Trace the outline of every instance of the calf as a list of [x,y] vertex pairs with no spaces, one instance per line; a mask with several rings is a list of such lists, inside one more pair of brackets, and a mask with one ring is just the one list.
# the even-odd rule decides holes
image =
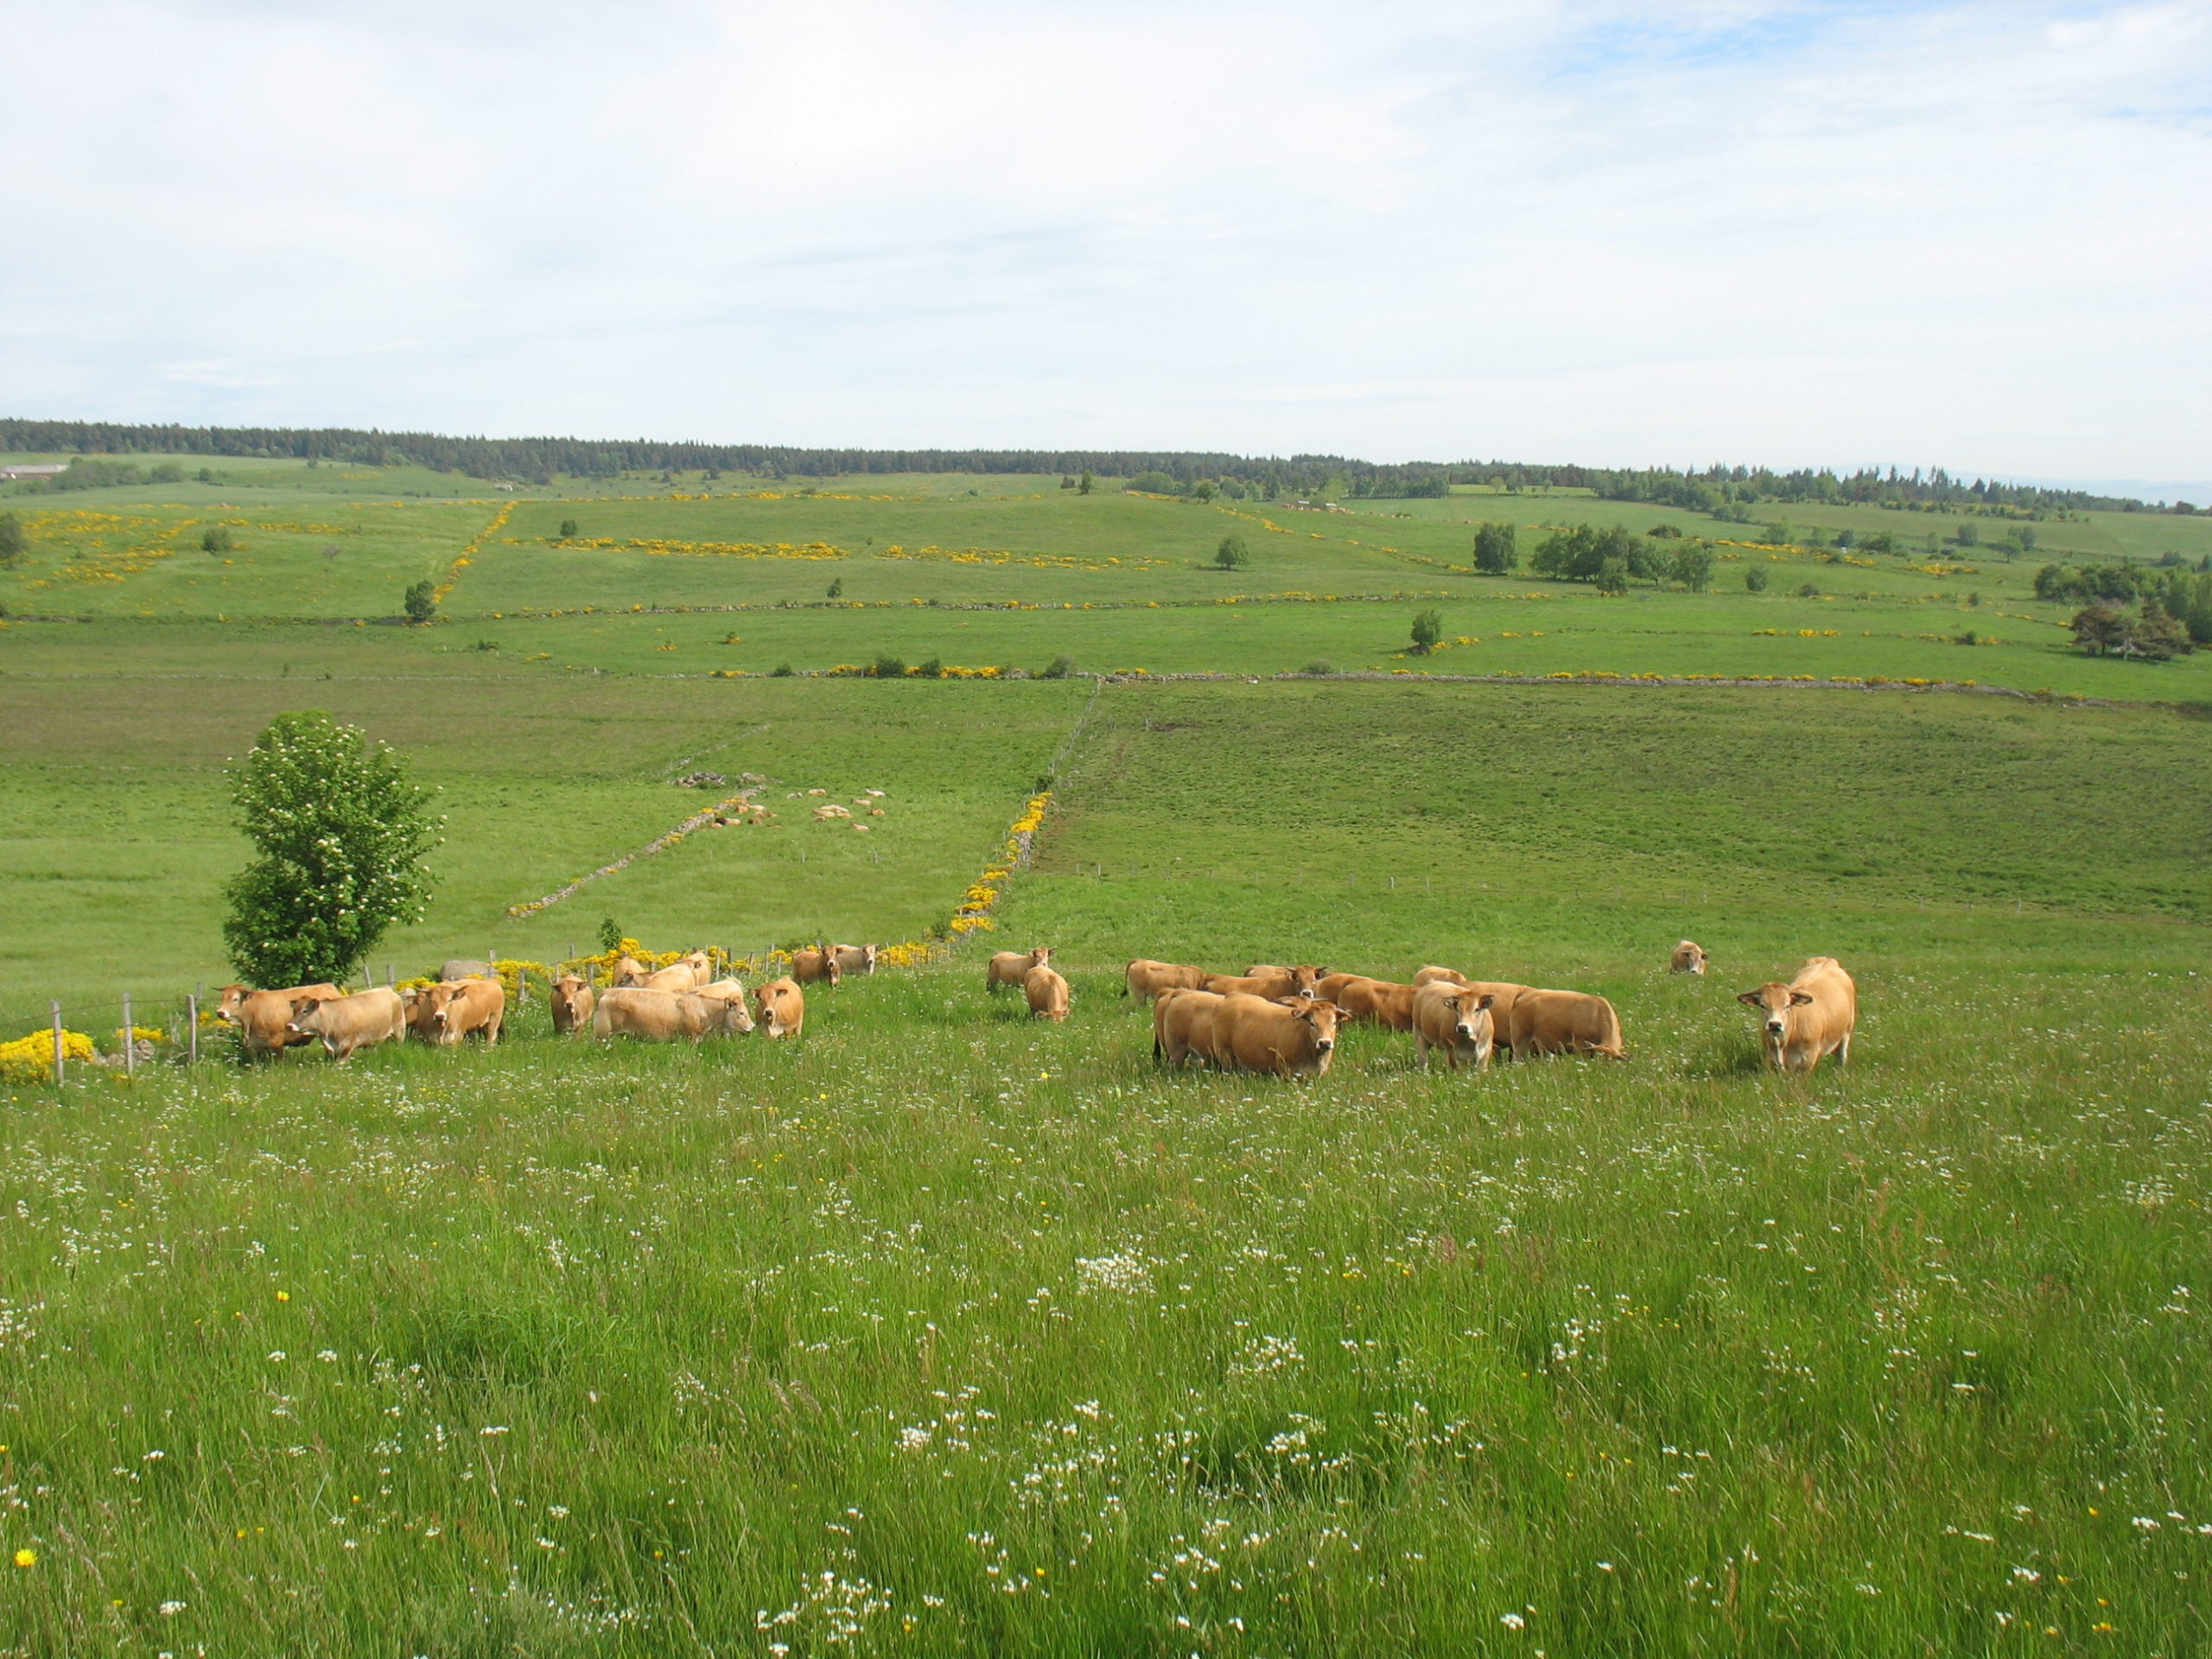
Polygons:
[[1172,988],[1162,992],[1154,1001],[1154,1057],[1172,1069],[1179,1069],[1192,1057],[1211,1063],[1215,1017],[1226,998],[1204,990]]
[[1516,1061],[1543,1055],[1564,1053],[1589,1054],[1615,1059],[1625,1058],[1620,1025],[1611,1004],[1604,997],[1569,991],[1524,988],[1512,1000],[1509,1040]]
[[1030,969],[1024,976],[1023,989],[1031,1014],[1057,1023],[1065,1021],[1070,1007],[1070,992],[1066,981],[1052,968],[1041,964]]
[[1450,1067],[1456,1070],[1463,1060],[1478,1070],[1489,1065],[1494,1045],[1493,995],[1450,983],[1433,983],[1416,988],[1413,1001],[1414,1028],[1420,1065],[1427,1069],[1431,1047],[1441,1049]]
[[1002,951],[993,954],[987,965],[986,992],[995,993],[1002,986],[1021,987],[1030,969],[1047,965],[1052,953],[1050,947],[1037,947],[1027,952]]
[[787,976],[759,987],[754,995],[761,1019],[766,1024],[767,1035],[772,1038],[796,1037],[802,1034],[804,1017],[804,999],[799,985]]
[[1740,995],[1738,1000],[1761,1013],[1761,1044],[1768,1064],[1777,1071],[1811,1072],[1827,1054],[1834,1053],[1839,1067],[1847,1064],[1855,1026],[1856,984],[1834,957],[1818,957],[1808,959],[1788,985],[1772,982]]
[[1231,994],[1215,1009],[1211,1051],[1216,1065],[1224,1070],[1243,1070],[1288,1077],[1325,1075],[1333,1057],[1339,1010],[1334,1004],[1312,997],[1299,998],[1289,1005],[1243,994]]
[[321,1040],[327,1054],[342,1065],[359,1048],[404,1039],[406,1030],[406,1008],[398,993],[388,988],[378,988],[355,994],[331,998],[302,997],[294,1001],[289,1030],[301,1037]]
[[550,999],[553,1028],[556,1035],[573,1035],[589,1028],[594,1003],[594,990],[588,982],[572,973],[562,975],[553,984]]

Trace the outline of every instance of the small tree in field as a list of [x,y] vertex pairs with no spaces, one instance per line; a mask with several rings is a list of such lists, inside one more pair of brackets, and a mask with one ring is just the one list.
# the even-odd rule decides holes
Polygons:
[[1761,593],[1767,589],[1769,583],[1769,575],[1764,565],[1753,564],[1745,570],[1745,585],[1748,592]]
[[1438,610],[1431,608],[1420,612],[1414,620],[1411,630],[1411,645],[1414,654],[1427,655],[1433,651],[1440,639],[1442,632],[1442,617]]
[[1517,568],[1519,563],[1516,526],[1510,522],[1485,523],[1478,525],[1473,549],[1474,567],[1479,573],[1496,575],[1508,574]]
[[436,615],[437,601],[435,582],[426,578],[409,586],[404,595],[404,610],[410,623],[418,625],[429,623]]
[[232,776],[241,828],[260,853],[225,889],[231,910],[222,931],[232,964],[245,982],[266,987],[346,981],[391,925],[418,921],[429,900],[432,877],[421,861],[442,822],[427,814],[428,792],[410,782],[401,757],[319,710],[280,714]]
[[1220,569],[1231,570],[1242,568],[1249,563],[1249,553],[1244,539],[1241,535],[1232,534],[1223,537],[1217,549],[1214,563]]
[[1704,592],[1709,585],[1714,562],[1710,546],[1700,541],[1691,541],[1676,550],[1673,556],[1672,573],[1675,579],[1694,592]]
[[578,533],[578,522],[573,518],[564,518],[560,522],[559,530],[560,540],[573,540]]
[[19,561],[26,548],[27,543],[19,516],[13,512],[0,513],[0,566],[12,566]]
[[826,592],[826,597],[833,601],[842,596],[842,576],[833,579]]

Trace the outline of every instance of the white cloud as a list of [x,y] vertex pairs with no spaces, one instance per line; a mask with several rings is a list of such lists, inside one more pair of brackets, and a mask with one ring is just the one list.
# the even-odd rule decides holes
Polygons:
[[2189,474],[2212,422],[2203,273],[2212,245],[2212,10],[2202,5],[1626,3],[1164,5],[795,3],[508,6],[91,3],[11,24],[11,57],[50,70],[19,79],[0,122],[10,167],[10,259],[0,263],[0,362],[17,412],[892,444],[1101,444],[1637,461],[1893,461],[2058,475]]

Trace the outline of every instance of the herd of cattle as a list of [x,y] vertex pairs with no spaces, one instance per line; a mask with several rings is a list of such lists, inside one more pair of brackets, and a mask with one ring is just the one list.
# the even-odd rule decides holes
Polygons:
[[[1360,1021],[1413,1033],[1421,1065],[1440,1051],[1449,1066],[1485,1067],[1499,1052],[1520,1061],[1562,1053],[1624,1059],[1622,1024],[1603,995],[1477,979],[1432,964],[1404,983],[1310,966],[1252,965],[1239,976],[1140,957],[1125,968],[1127,994],[1152,1003],[1154,1057],[1172,1070],[1198,1060],[1221,1069],[1304,1077],[1329,1071],[1340,1025]],[[802,1034],[807,984],[838,985],[845,976],[874,973],[878,947],[823,944],[794,952],[790,973],[748,991],[736,978],[715,979],[708,953],[697,950],[658,970],[623,956],[603,990],[571,971],[554,980],[550,1001],[555,1033],[671,1042],[764,1031],[775,1039]],[[214,1016],[237,1028],[244,1052],[253,1059],[316,1041],[340,1064],[363,1047],[413,1038],[449,1047],[473,1035],[497,1043],[507,1019],[507,993],[487,962],[448,961],[436,981],[406,990],[372,988],[350,994],[327,983],[265,990],[225,987]],[[1738,998],[1758,1012],[1763,1053],[1777,1071],[1810,1071],[1828,1054],[1847,1064],[1857,1013],[1855,984],[1834,957],[1813,957],[1789,983],[1770,982]],[[1058,1023],[1070,1013],[1070,987],[1044,949],[994,953],[987,963],[986,992],[1019,988],[1033,1015]],[[1704,975],[1706,953],[1684,940],[1669,959],[1674,972]]]

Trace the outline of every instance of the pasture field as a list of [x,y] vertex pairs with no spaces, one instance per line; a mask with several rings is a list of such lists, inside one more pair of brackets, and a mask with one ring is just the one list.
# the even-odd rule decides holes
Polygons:
[[[309,1060],[14,1090],[0,1176],[0,1380],[11,1580],[0,1631],[17,1649],[601,1655],[732,1652],[1947,1654],[2201,1652],[2212,1541],[2202,1300],[2211,1173],[2199,728],[2173,712],[1816,692],[1236,684],[1107,687],[1062,774],[1058,810],[984,944],[1055,944],[1077,991],[1069,1024],[1041,1027],[982,989],[979,956],[815,995],[805,1038],[675,1051],[564,1046],[530,1027],[496,1052],[371,1052],[342,1074]],[[1603,989],[1623,1009],[1631,1058],[1422,1075],[1403,1037],[1356,1028],[1330,1076],[1308,1085],[1156,1071],[1142,1012],[1116,994],[1121,957],[1146,945],[1239,968],[1248,956],[1403,970],[1430,957]],[[1818,950],[1840,954],[1860,979],[1863,1019],[1852,1068],[1789,1081],[1761,1075],[1733,992]],[[802,692],[1064,694],[1058,686],[861,687],[810,681]],[[2126,836],[2078,812],[2089,779],[2130,810]],[[1715,953],[1707,981],[1662,971],[1684,931]]]

